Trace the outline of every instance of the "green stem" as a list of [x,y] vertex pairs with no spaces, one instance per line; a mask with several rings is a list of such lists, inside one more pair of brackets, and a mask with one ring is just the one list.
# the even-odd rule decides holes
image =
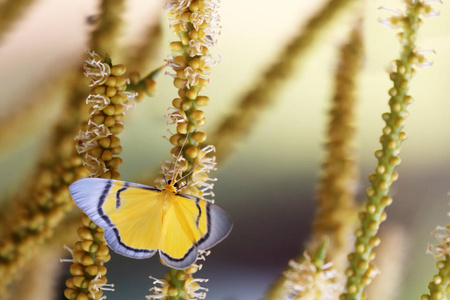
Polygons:
[[145,81],[151,79],[149,80],[154,80],[159,76],[166,66],[167,65],[164,65],[154,70],[149,74],[143,78],[137,83],[135,84],[131,83],[127,85],[127,87],[126,91],[135,92],[139,89],[141,90],[145,90],[146,88],[146,86]]
[[402,23],[403,31],[400,36],[402,46],[400,59],[395,62],[396,70],[389,75],[395,86],[389,90],[390,98],[389,102],[390,112],[382,115],[386,125],[383,129],[383,134],[380,139],[382,149],[375,152],[378,162],[375,173],[369,176],[371,186],[367,190],[367,204],[364,212],[360,213],[361,227],[356,232],[355,252],[349,255],[350,267],[346,272],[347,278],[347,293],[342,295],[341,299],[353,300],[364,299],[363,291],[377,273],[375,266],[371,262],[375,257],[372,249],[380,243],[380,239],[376,236],[380,225],[386,218],[385,208],[393,201],[388,195],[391,184],[398,178],[398,174],[393,169],[400,164],[400,145],[406,138],[406,133],[402,131],[406,119],[409,114],[407,110],[408,105],[412,103],[412,97],[407,94],[411,80],[415,72],[413,65],[419,57],[415,52],[415,42],[420,22],[420,14],[425,4],[419,1],[408,2],[408,8],[405,17],[391,20]]
[[445,260],[441,260],[436,263],[436,265],[439,270],[438,274],[433,277],[433,281],[430,282],[428,286],[430,293],[429,295],[422,295],[420,300],[437,300],[446,299],[446,295],[449,293],[448,289],[450,285],[450,257],[446,255]]

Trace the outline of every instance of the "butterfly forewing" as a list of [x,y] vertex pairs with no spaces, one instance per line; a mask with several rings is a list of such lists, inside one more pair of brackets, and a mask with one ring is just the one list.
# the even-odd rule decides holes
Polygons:
[[128,257],[139,258],[147,258],[153,255],[158,248],[160,242],[162,221],[161,214],[161,201],[158,201],[161,193],[158,189],[143,185],[123,181],[102,179],[98,178],[88,178],[77,181],[70,186],[70,191],[74,200],[81,209],[88,215],[91,220],[99,226],[105,228],[105,238],[112,249],[117,252]]
[[[127,185],[119,187],[121,182],[116,181],[103,206],[103,211],[115,226],[122,242],[132,248],[139,249],[144,249],[157,250],[160,242],[162,225],[162,201],[160,192]],[[120,202],[120,205],[116,204]]]

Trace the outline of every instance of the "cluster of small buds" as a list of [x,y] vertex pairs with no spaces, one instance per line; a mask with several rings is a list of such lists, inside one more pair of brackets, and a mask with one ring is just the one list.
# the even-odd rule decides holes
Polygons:
[[72,255],[72,259],[63,259],[62,262],[71,262],[70,272],[73,277],[66,280],[66,288],[64,292],[65,297],[70,300],[95,300],[102,299],[103,291],[112,291],[113,284],[107,284],[107,279],[105,276],[107,270],[104,263],[110,260],[110,254],[104,238],[104,230],[91,221],[87,216],[83,216],[82,220],[83,224],[78,230],[78,234],[81,240],[76,242],[73,250],[68,249]]
[[[164,176],[171,175],[176,180],[180,180],[179,185],[184,187],[183,193],[199,196],[213,196],[212,190],[214,179],[208,178],[208,173],[215,168],[215,158],[207,155],[215,150],[213,146],[201,147],[200,144],[206,141],[206,133],[197,130],[206,123],[204,113],[200,108],[207,105],[210,100],[207,96],[199,95],[209,82],[211,67],[218,62],[210,53],[210,49],[215,43],[215,36],[220,33],[219,18],[217,13],[218,1],[214,0],[169,0],[165,7],[168,15],[171,29],[181,39],[170,43],[171,50],[175,53],[172,59],[167,60],[168,65],[176,72],[170,75],[174,77],[174,85],[178,89],[178,97],[172,101],[171,112],[167,115],[168,123],[176,125],[176,132],[168,138],[173,147],[171,153],[174,158],[174,163],[164,163],[162,172]],[[156,184],[162,184],[166,182],[165,178],[159,177]]]
[[123,76],[126,71],[126,67],[122,65],[112,65],[108,59],[103,60],[99,55],[89,51],[90,56],[85,65],[85,75],[91,78],[91,83],[92,89],[86,100],[87,103],[92,105],[90,112],[90,117],[87,123],[83,127],[76,139],[78,141],[77,150],[79,154],[84,154],[84,163],[89,172],[91,177],[98,177],[112,179],[119,179],[118,168],[122,163],[122,159],[114,156],[122,153],[122,148],[120,144],[120,139],[116,136],[121,133],[123,129],[123,120],[126,109],[132,107],[134,103],[135,93],[127,92],[127,79]]
[[201,268],[201,266],[195,264],[185,270],[180,270],[172,269],[166,273],[164,279],[157,279],[151,276],[149,277],[154,280],[152,284],[157,284],[160,286],[155,286],[150,289],[151,294],[145,297],[149,300],[167,300],[171,299],[188,300],[205,299],[208,289],[200,286],[200,283],[209,281],[206,279],[195,279],[191,276]]
[[366,190],[367,202],[364,210],[360,214],[361,226],[355,232],[356,239],[355,244],[355,251],[349,255],[350,266],[346,271],[347,279],[347,293],[340,298],[350,300],[365,298],[363,291],[365,286],[369,284],[378,272],[372,261],[376,258],[372,249],[380,244],[380,240],[377,235],[380,224],[388,218],[384,209],[392,203],[392,199],[388,194],[392,183],[398,179],[398,173],[393,170],[402,162],[399,156],[402,142],[407,138],[407,134],[402,130],[409,114],[407,108],[414,100],[408,93],[410,83],[415,73],[415,67],[420,66],[424,61],[424,56],[417,52],[415,43],[422,16],[431,10],[426,1],[415,0],[407,2],[408,8],[402,19],[400,36],[401,42],[401,52],[400,59],[394,61],[393,68],[390,73],[390,78],[394,85],[388,92],[390,98],[389,103],[390,111],[381,115],[385,123],[380,140],[382,148],[375,152],[378,163],[374,173],[369,176],[371,186]]
[[[394,29],[403,28],[410,23],[409,22],[408,18],[404,12],[400,10],[396,10],[384,7],[381,7],[378,9],[386,11],[393,15],[385,19],[379,19],[380,23]],[[430,0],[426,1],[420,0],[411,0],[411,2],[419,2],[419,5],[416,6],[415,11],[416,15],[421,15],[424,17],[435,17],[440,15],[440,12],[429,5],[431,3],[443,3],[439,0]],[[401,38],[402,36],[401,32],[398,37]],[[420,25],[422,21],[419,21],[419,25]]]
[[[207,137],[206,133],[197,130],[197,128],[205,124],[204,112],[198,108],[204,106],[209,102],[209,98],[205,96],[197,96],[197,89],[193,87],[186,91],[182,87],[179,91],[180,98],[173,99],[173,111],[167,116],[170,124],[176,124],[176,133],[169,138],[170,143],[174,146],[171,151],[172,156],[177,160],[177,167],[183,169],[182,176],[192,173],[197,172],[201,163],[206,162],[215,158],[205,156],[211,152],[210,148],[200,148],[199,145],[205,141]],[[193,182],[192,175],[190,178],[186,178],[186,183],[191,186],[198,184]],[[212,166],[212,164],[205,163],[204,166]],[[207,173],[212,169],[209,169],[205,171]]]
[[317,299],[328,300],[335,300],[344,287],[339,282],[337,272],[332,267],[331,263],[320,265],[315,265],[307,253],[305,251],[304,255],[304,259],[302,263],[298,263],[293,260],[289,262],[290,269],[283,274],[286,278],[285,286],[287,293],[284,295],[286,300],[300,299],[311,300]]
[[156,86],[157,86],[156,82],[153,78],[149,77],[142,79],[140,74],[137,72],[133,72],[129,74],[130,84],[131,85],[136,86],[136,95],[135,100],[139,102],[143,100],[145,95],[146,95],[150,97],[154,96],[156,92]]
[[216,37],[220,32],[220,18],[217,11],[220,1],[216,0],[169,0],[165,7],[169,20],[171,28],[175,34],[181,38],[181,42],[174,42],[170,44],[174,51],[180,51],[184,48],[188,48],[186,52],[192,57],[197,56],[207,56],[209,52],[208,48],[212,47],[216,42]]
[[[211,67],[219,62],[219,58],[212,58],[209,54],[205,56],[197,56],[194,58],[190,58],[183,55],[178,55],[171,59],[167,60],[167,64],[176,72],[172,73],[167,72],[166,74],[172,76],[174,79],[173,83],[175,87],[182,89],[186,88],[186,91],[191,90],[188,95],[190,99],[195,99],[197,95],[196,92],[205,89],[208,83],[211,71]],[[171,47],[172,51],[181,53],[187,49],[181,48],[181,52],[176,50],[180,50],[179,45],[174,43],[182,43],[180,42],[172,42]]]

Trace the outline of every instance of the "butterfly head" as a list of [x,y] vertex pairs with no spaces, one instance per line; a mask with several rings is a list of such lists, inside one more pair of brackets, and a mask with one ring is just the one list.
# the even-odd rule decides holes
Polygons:
[[165,191],[170,192],[176,193],[183,188],[181,186],[180,188],[177,181],[169,180],[168,179],[167,184],[164,189]]
[[176,194],[177,193],[187,186],[187,184],[183,182],[184,183],[179,184],[180,180],[179,181],[169,180],[168,179],[167,184],[164,188],[164,190],[169,191],[170,191]]

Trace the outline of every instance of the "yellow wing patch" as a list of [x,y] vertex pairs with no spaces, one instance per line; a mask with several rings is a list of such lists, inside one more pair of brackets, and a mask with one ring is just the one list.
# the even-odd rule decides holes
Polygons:
[[161,236],[162,216],[162,207],[161,192],[128,186],[124,185],[114,184],[103,206],[103,211],[108,217],[118,230],[120,234],[121,241],[132,248],[143,249],[157,250],[159,246]]
[[203,235],[200,231],[197,225],[197,221],[201,213],[200,206],[196,205],[198,201],[189,199],[172,194],[171,204],[164,218],[162,232],[162,237],[160,247],[161,251],[162,251],[172,258],[177,259],[182,259]]

